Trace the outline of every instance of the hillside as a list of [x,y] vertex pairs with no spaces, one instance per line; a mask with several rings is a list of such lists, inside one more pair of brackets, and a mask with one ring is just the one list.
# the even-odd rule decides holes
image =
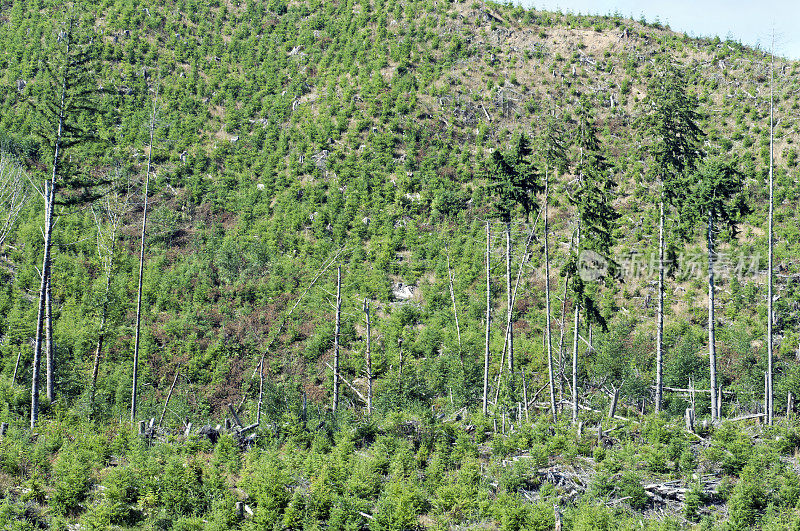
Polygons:
[[[86,486],[104,483],[112,453],[140,472],[150,462],[124,423],[129,418],[144,177],[150,162],[137,420],[163,417],[165,430],[222,422],[233,403],[245,425],[255,421],[260,387],[266,420],[257,431],[265,441],[258,452],[240,453],[232,439],[214,445],[202,439],[185,451],[161,449],[161,466],[216,466],[216,493],[179,514],[207,515],[217,497],[233,504],[223,482],[277,507],[260,521],[292,528],[336,520],[334,506],[352,516],[397,502],[383,527],[479,525],[515,528],[506,506],[535,491],[525,511],[552,511],[551,497],[568,507],[565,524],[574,527],[593,510],[617,519],[614,499],[633,499],[625,518],[651,523],[659,505],[632,485],[696,479],[706,473],[729,482],[721,494],[691,492],[720,511],[703,510],[709,524],[725,520],[733,484],[755,471],[768,450],[783,455],[770,478],[795,491],[794,426],[789,419],[773,434],[754,429],[758,450],[736,453],[746,435],[731,426],[693,436],[682,431],[689,395],[667,391],[662,415],[654,417],[659,190],[646,126],[650,88],[665,60],[682,72],[697,106],[705,158],[735,162],[749,212],[736,220],[737,236],[717,232],[716,346],[723,419],[763,412],[767,325],[767,179],[770,156],[770,78],[774,71],[775,241],[775,405],[782,420],[791,394],[800,397],[798,169],[800,65],[730,41],[695,39],[647,21],[553,13],[491,3],[426,0],[214,2],[113,0],[68,9],[59,2],[24,0],[0,7],[0,129],[5,177],[15,167],[27,198],[0,249],[0,421],[10,423],[3,476],[6,510],[20,512],[20,485],[52,495],[72,459],[97,463]],[[65,194],[53,232],[52,295],[56,401],[42,400],[39,438],[27,431],[43,250],[43,187],[53,156],[44,108],[69,13],[77,17],[77,41],[87,53],[93,102],[71,117],[86,139],[68,146],[67,174],[95,179]],[[619,274],[586,289],[598,319],[590,326],[583,316],[576,388],[586,427],[601,422],[618,390],[619,432],[609,448],[569,427],[574,298],[565,288],[565,273],[573,265],[584,123],[591,123],[616,186],[609,203],[617,214],[607,255]],[[707,265],[705,224],[696,220],[681,243],[677,223],[689,218],[676,210],[667,212],[667,239],[676,244],[676,276],[666,279],[664,385],[709,390]],[[542,133],[551,122],[562,132],[569,167],[547,173],[552,335],[560,422],[550,427],[542,192],[530,212],[514,205],[507,226],[497,199],[495,153],[512,155],[522,133],[531,141],[530,167],[543,187]],[[795,497],[772,484],[760,487],[776,498],[734,522],[789,522]],[[445,485],[418,483],[409,495],[401,485],[440,458],[438,477],[456,475],[469,492],[436,494],[452,505],[422,503]],[[485,340],[487,221],[490,231],[492,327],[489,334],[489,412],[482,414]],[[332,413],[337,265],[341,267],[341,408]],[[320,466],[353,505],[303,498]],[[506,377],[506,275],[515,280],[520,270],[513,312],[513,378]],[[141,496],[116,524],[167,526]],[[371,421],[363,404],[367,391],[365,301],[369,301],[375,413]],[[347,483],[346,461],[369,470],[372,492]],[[593,461],[561,483],[541,472],[548,466],[574,466],[583,458]],[[253,493],[246,481],[285,482],[289,493]],[[63,507],[60,518],[87,523],[82,500]],[[308,463],[287,464],[286,444],[308,451]],[[100,331],[103,336],[95,391],[89,385]],[[60,464],[64,437],[84,444]],[[678,527],[698,518],[669,504]],[[698,417],[710,416],[708,393],[695,398]],[[98,429],[117,445],[107,456],[93,433]],[[277,458],[276,479],[257,476]],[[583,515],[583,497],[605,501]],[[623,494],[613,483],[622,477],[636,493]],[[514,251],[506,272],[506,226]],[[624,471],[650,459],[637,479]],[[1,187],[0,220],[6,219],[8,203]],[[515,425],[515,436],[501,438],[506,420]],[[520,471],[520,451],[537,462]],[[364,518],[337,526],[369,527]],[[284,509],[302,505],[295,522]],[[22,455],[30,442],[42,455]]]

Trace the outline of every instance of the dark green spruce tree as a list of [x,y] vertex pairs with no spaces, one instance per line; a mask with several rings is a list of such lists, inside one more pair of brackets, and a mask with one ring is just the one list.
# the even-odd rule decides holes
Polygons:
[[511,276],[511,256],[512,252],[511,225],[519,206],[522,208],[527,219],[537,206],[536,195],[542,190],[537,169],[531,158],[533,151],[526,135],[520,134],[514,138],[512,149],[505,153],[498,150],[492,152],[489,169],[488,190],[494,198],[494,215],[503,223],[506,242],[506,270],[507,316],[505,343],[507,358],[509,388],[512,404],[514,400],[514,368],[513,317],[513,298]]
[[616,185],[611,166],[604,155],[593,120],[588,98],[583,96],[578,109],[578,125],[575,138],[576,156],[576,178],[569,193],[569,200],[576,210],[576,244],[562,274],[568,278],[568,288],[574,304],[572,375],[572,421],[576,423],[578,415],[578,350],[581,308],[586,312],[586,323],[599,325],[603,330],[607,330],[606,320],[597,306],[596,299],[602,283],[615,275],[616,265],[610,254],[613,243],[613,230],[619,216],[613,206],[616,190]]
[[718,233],[725,231],[731,238],[737,235],[737,224],[751,210],[746,201],[744,174],[737,168],[737,161],[716,157],[705,159],[696,174],[685,203],[683,221],[687,230],[699,224],[705,226],[708,262],[708,328],[711,407],[712,421],[720,418],[721,410],[718,400],[718,384],[715,341],[715,245]]
[[674,247],[667,248],[665,241],[665,224],[672,208],[680,209],[685,200],[688,187],[688,176],[692,174],[703,155],[700,143],[704,134],[698,125],[699,115],[697,98],[687,92],[687,82],[683,71],[673,65],[669,57],[663,57],[657,61],[655,73],[648,86],[648,94],[644,101],[646,111],[639,124],[646,138],[647,145],[646,150],[650,158],[649,172],[658,184],[659,230],[658,291],[656,349],[656,383],[655,412],[661,411],[663,394],[663,363],[664,283],[667,264],[675,261],[665,259],[665,254],[674,257]]

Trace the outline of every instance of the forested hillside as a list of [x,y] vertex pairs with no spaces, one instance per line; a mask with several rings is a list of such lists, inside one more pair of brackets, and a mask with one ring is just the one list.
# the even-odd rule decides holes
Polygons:
[[[799,64],[731,41],[691,38],[645,20],[552,13],[482,2],[376,0],[231,2],[105,0],[98,5],[31,0],[0,5],[0,421],[9,424],[0,442],[0,522],[11,529],[56,526],[181,528],[452,528],[550,529],[560,518],[565,529],[625,527],[784,528],[798,521],[797,427],[790,408],[800,392],[800,244],[798,218]],[[250,430],[198,435],[197,428],[227,419]],[[140,247],[144,249],[140,317],[137,300]],[[140,437],[136,425],[152,418],[159,424]],[[770,217],[774,209],[774,259],[770,259]]]

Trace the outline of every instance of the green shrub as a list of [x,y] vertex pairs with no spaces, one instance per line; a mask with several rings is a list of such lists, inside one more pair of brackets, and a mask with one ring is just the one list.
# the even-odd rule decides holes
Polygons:
[[78,443],[73,443],[62,448],[53,466],[54,478],[54,492],[51,501],[51,505],[58,514],[75,514],[81,507],[82,502],[86,499],[92,485],[92,469],[91,460],[88,454],[84,449],[80,448]]

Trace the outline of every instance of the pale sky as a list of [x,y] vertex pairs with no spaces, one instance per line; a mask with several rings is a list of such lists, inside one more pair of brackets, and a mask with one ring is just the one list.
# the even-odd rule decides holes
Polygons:
[[766,51],[770,50],[773,28],[775,35],[775,54],[792,59],[800,59],[800,0],[631,0],[515,0],[522,6],[545,10],[598,15],[618,14],[638,20],[643,16],[649,23],[658,20],[677,32],[685,32],[692,37],[712,37],[717,34],[722,40],[729,38],[750,46],[757,46]]

